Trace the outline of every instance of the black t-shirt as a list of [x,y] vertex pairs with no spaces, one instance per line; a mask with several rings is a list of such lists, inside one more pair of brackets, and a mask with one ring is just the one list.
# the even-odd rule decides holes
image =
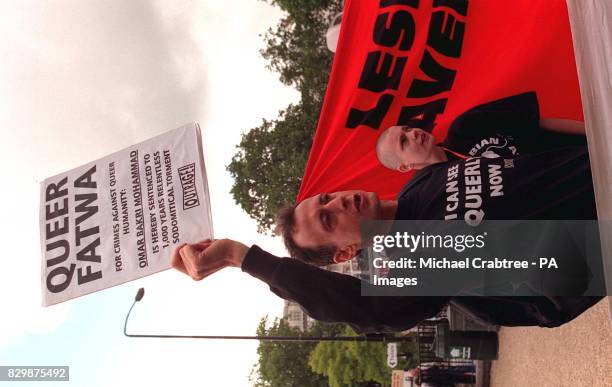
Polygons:
[[[425,219],[440,220],[450,216],[463,220],[471,210],[482,211],[485,219],[595,219],[595,211],[592,184],[587,149],[578,147],[558,150],[540,154],[517,156],[513,158],[479,159],[465,161],[459,160],[430,166],[419,172],[402,190],[398,198],[397,220]],[[253,245],[244,260],[242,270],[267,283],[273,292],[283,298],[299,303],[311,317],[324,321],[349,322],[358,332],[398,331],[408,329],[426,318],[433,317],[449,301],[476,319],[488,323],[510,326],[557,326],[569,321],[597,302],[602,297],[457,297],[361,296],[362,281],[354,277],[324,270],[293,259],[280,259]],[[479,201],[466,195],[475,195],[477,176],[480,177],[480,204],[476,209],[469,206]],[[456,208],[448,208],[448,203],[456,203]]]
[[567,220],[580,219],[596,219],[594,196],[587,147],[568,147],[546,152],[510,157],[487,158],[483,157],[464,160],[456,160],[432,165],[420,171],[407,183],[398,196],[398,209],[395,219],[450,220],[464,220],[471,225],[478,225],[482,219],[500,220],[517,219]]
[[441,144],[449,149],[469,157],[492,157],[541,152],[562,147],[586,145],[586,136],[558,133],[543,129],[539,125],[540,117],[537,97],[535,92],[527,92],[498,100],[475,107],[464,113],[455,119],[449,128],[446,140]]
[[[513,157],[479,158],[452,161],[432,165],[418,172],[399,194],[395,220],[450,220],[464,222],[471,226],[477,226],[484,220],[586,220],[597,219],[587,147],[568,147],[541,153],[527,154]],[[548,234],[534,235],[541,244],[530,246],[534,251],[556,252],[557,261],[561,267],[549,281],[553,294],[581,295],[589,281],[589,272],[583,250],[583,241],[572,238],[564,238],[557,242],[559,235],[573,235],[554,224]],[[502,299],[482,301],[483,311],[494,316],[490,320],[502,322],[506,325],[520,325],[526,314],[517,314],[517,310],[531,310],[538,303],[538,310],[549,309],[541,314],[528,312],[534,316],[542,316],[542,322],[556,320],[550,315],[559,312],[554,305],[568,299],[572,303],[582,298],[536,297],[514,297],[509,305],[504,304]],[[518,251],[513,244],[517,242],[516,225],[512,224],[502,224],[495,234],[497,251],[507,254]],[[439,271],[428,273],[421,271],[419,276],[421,285],[434,286],[445,279]],[[502,230],[512,230],[513,239],[498,233]],[[390,276],[407,276],[403,271],[391,271]],[[458,298],[471,303],[479,303],[468,298]],[[505,305],[493,312],[493,305]],[[419,223],[420,231],[425,231],[423,223]],[[396,256],[406,256],[401,250]],[[464,283],[460,289],[469,290]],[[446,284],[454,282],[447,278]],[[436,229],[427,232],[438,233]],[[455,274],[448,272],[451,277]]]

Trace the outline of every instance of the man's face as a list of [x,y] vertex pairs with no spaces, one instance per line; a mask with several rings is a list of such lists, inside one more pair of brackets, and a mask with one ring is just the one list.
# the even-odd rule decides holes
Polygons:
[[380,219],[381,211],[380,201],[376,193],[360,191],[344,191],[332,193],[323,193],[304,200],[298,204],[295,210],[295,225],[294,240],[300,247],[309,248],[325,245],[334,245],[340,248],[354,244],[361,244],[360,220],[365,219]]
[[388,132],[379,145],[379,151],[391,156],[390,158],[399,162],[399,165],[394,165],[392,169],[399,169],[403,171],[414,168],[422,168],[424,163],[427,161],[436,145],[434,136],[424,130],[417,128],[412,128],[405,126],[394,126],[387,129]]

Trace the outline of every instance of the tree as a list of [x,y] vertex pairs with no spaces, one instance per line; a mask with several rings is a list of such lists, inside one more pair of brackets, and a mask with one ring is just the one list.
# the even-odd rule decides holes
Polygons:
[[[327,380],[325,376],[312,372],[308,365],[309,354],[315,348],[316,342],[283,342],[261,341],[257,350],[259,357],[258,362],[254,367],[251,375],[251,379],[256,387],[280,387],[327,386]],[[268,336],[299,336],[303,334],[309,336],[330,336],[337,335],[342,328],[342,324],[329,324],[317,323],[308,331],[303,333],[296,329],[289,327],[283,319],[275,319],[270,326],[266,317],[260,320],[257,330],[257,335]]]
[[271,29],[263,36],[266,46],[261,52],[262,56],[269,61],[269,69],[279,73],[281,82],[294,87],[300,92],[301,99],[298,104],[288,106],[276,120],[263,120],[262,124],[243,135],[237,151],[227,168],[234,180],[231,192],[234,199],[257,223],[260,232],[271,231],[275,215],[279,208],[288,203],[293,203],[297,195],[307,160],[329,76],[333,55],[326,49],[325,32],[331,17],[341,10],[340,0],[271,0],[270,3],[279,7],[287,13],[275,28]]
[[269,61],[269,68],[279,73],[281,82],[295,87],[302,95],[302,101],[308,105],[312,103],[320,105],[325,91],[333,58],[332,54],[326,49],[325,33],[331,18],[342,9],[341,0],[273,0],[269,2],[279,7],[287,14],[274,29],[270,28],[264,37],[266,48],[261,51],[263,57]]
[[[384,386],[389,385],[391,378],[391,369],[386,365],[387,353],[387,344],[380,342],[320,342],[310,354],[309,365],[314,372],[327,376],[329,385],[333,387],[352,386],[356,383],[364,384],[374,380]],[[413,343],[400,343],[397,348],[402,352],[414,352],[416,347]],[[409,362],[398,359],[400,369],[414,366],[414,359]],[[347,326],[340,334],[348,336],[356,334]]]
[[235,201],[253,218],[257,221],[260,232],[270,230],[275,218],[276,213],[284,204],[292,203],[297,195],[312,140],[312,134],[303,128],[313,127],[316,123],[312,118],[312,114],[308,114],[301,105],[290,105],[281,115],[279,119],[270,121],[264,120],[261,126],[254,128],[243,136],[237,151],[227,169],[235,180],[231,192]]

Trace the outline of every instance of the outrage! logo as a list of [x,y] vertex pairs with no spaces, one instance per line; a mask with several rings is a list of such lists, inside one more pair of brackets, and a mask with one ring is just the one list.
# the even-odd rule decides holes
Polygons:
[[199,202],[198,195],[196,187],[195,162],[181,167],[178,169],[183,195],[183,210],[186,210],[195,207],[199,206]]

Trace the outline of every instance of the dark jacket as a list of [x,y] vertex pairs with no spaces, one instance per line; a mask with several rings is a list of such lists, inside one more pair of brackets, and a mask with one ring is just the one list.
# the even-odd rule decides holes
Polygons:
[[[279,258],[253,245],[244,260],[242,270],[267,283],[272,291],[280,297],[300,304],[308,315],[321,321],[349,323],[356,331],[368,333],[407,330],[427,318],[435,316],[447,303],[451,302],[475,319],[484,323],[508,326],[535,326],[553,327],[568,322],[597,302],[602,297],[422,297],[400,296],[362,296],[362,282],[354,277],[324,270],[289,258]],[[486,172],[489,165],[504,165],[504,195],[493,198],[483,198],[482,204],[486,219],[592,219],[596,218],[587,148],[578,147],[530,155],[516,156],[510,164],[503,159],[481,159],[481,170]],[[415,176],[400,193],[397,219],[444,219],[446,194],[444,190],[448,169],[458,165],[460,169],[465,167],[465,161],[457,160],[451,162],[430,166]],[[456,218],[464,219],[460,204]],[[483,193],[488,188],[483,182]]]

